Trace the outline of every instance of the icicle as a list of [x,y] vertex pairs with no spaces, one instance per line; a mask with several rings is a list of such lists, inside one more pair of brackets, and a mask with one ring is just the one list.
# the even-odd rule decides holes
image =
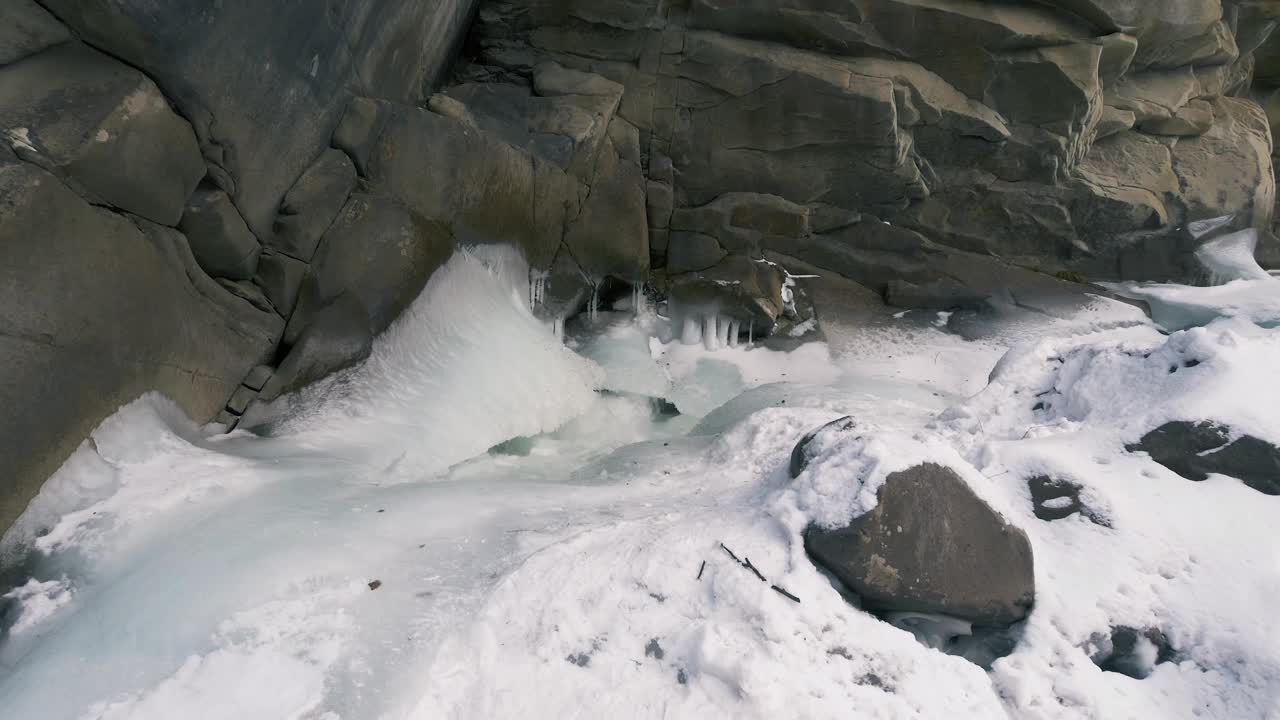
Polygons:
[[564,338],[564,317],[556,317],[552,322],[552,332],[558,341],[563,342]]
[[531,310],[536,310],[545,302],[546,290],[549,274],[545,271],[530,270],[529,293],[529,302]]
[[528,303],[530,310],[536,311],[540,306],[544,298],[547,273],[537,270],[529,269],[528,292]]
[[735,319],[731,321],[729,328],[728,343],[729,347],[735,348],[739,346],[740,321]]
[[717,327],[717,315],[714,313],[710,313],[704,316],[702,335],[705,347],[710,351],[715,351],[719,349],[719,335]]
[[729,318],[725,317],[718,320],[719,347],[724,348],[730,347],[730,341],[732,324]]
[[681,343],[688,345],[694,345],[702,341],[701,327],[695,318],[689,315],[685,315],[683,319],[683,324],[681,336]]
[[646,304],[646,297],[644,291],[643,284],[638,283],[633,287],[632,304],[632,308],[634,315],[638,317],[647,311]]
[[753,344],[753,334],[754,324],[752,320],[748,325],[748,347],[751,347]]
[[593,285],[592,292],[588,307],[588,320],[593,326],[597,319],[598,313],[599,289],[599,285]]

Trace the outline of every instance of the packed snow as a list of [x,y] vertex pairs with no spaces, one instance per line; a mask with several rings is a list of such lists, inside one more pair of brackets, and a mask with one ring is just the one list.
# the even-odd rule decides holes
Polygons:
[[[1123,446],[1169,419],[1212,419],[1271,442],[1280,442],[1280,328],[1224,306],[1163,332],[1128,305],[1099,298],[1071,316],[1043,316],[1035,328],[998,305],[981,314],[904,313],[868,327],[820,322],[826,339],[783,353],[711,322],[672,327],[639,296],[571,324],[564,342],[531,312],[545,282],[508,255],[460,254],[432,279],[419,301],[381,338],[368,362],[282,402],[266,436],[198,428],[163,397],[144,396],[104,422],[54,477],[0,545],[0,558],[32,552],[0,604],[0,707],[4,718],[314,720],[485,718],[1280,718],[1280,628],[1272,620],[1280,586],[1279,501],[1223,476],[1189,482]],[[953,619],[905,615],[886,622],[858,609],[805,555],[801,534],[809,524],[838,525],[872,508],[886,475],[927,460],[949,465],[989,504],[1029,534],[1035,552],[1036,606],[1017,630],[1018,645],[989,670],[927,646],[932,635],[968,632]],[[1177,655],[1168,663],[1144,635],[1133,653],[1144,680],[1104,670],[1093,660],[1118,626],[1161,632]],[[1047,523],[1034,515],[1027,479],[1041,474],[1074,482],[1088,511]],[[848,414],[858,431],[823,449],[795,481],[786,472],[790,451],[804,432]],[[748,557],[767,582],[732,560]]]

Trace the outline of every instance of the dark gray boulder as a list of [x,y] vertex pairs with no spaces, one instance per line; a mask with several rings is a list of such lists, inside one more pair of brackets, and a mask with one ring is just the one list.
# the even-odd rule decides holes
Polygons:
[[812,558],[863,599],[866,606],[882,610],[944,614],[988,626],[1008,625],[1025,617],[1034,602],[1034,575],[1032,549],[1025,533],[1007,522],[976,495],[952,469],[934,464],[924,464],[889,475],[879,492],[877,508],[839,529],[811,527],[805,532],[805,548]]
[[1230,428],[1213,422],[1172,421],[1146,434],[1138,443],[1126,445],[1128,452],[1146,452],[1156,462],[1188,480],[1203,481],[1211,474],[1220,474],[1236,478],[1255,490],[1268,495],[1280,495],[1280,447],[1250,435],[1242,435],[1233,439]]
[[226,193],[215,188],[199,188],[188,200],[178,227],[186,236],[198,263],[210,276],[235,280],[245,280],[254,276],[262,249],[258,240],[248,228]]
[[8,527],[47,478],[104,418],[144,393],[155,389],[173,400],[198,423],[216,416],[251,368],[268,360],[283,329],[283,320],[227,292],[200,269],[181,233],[140,219],[135,222],[87,203],[52,175],[28,163],[0,162],[0,331],[0,404],[10,410],[0,417],[0,527]]
[[71,40],[72,36],[68,30],[33,0],[6,0],[0,11],[0,66],[7,65],[52,46]]
[[124,210],[164,225],[177,225],[186,200],[206,172],[191,126],[173,111],[154,83],[136,70],[82,44],[71,41],[46,50],[20,62],[0,68],[0,126],[6,134],[5,141],[20,158],[53,172],[92,201]]
[[372,348],[373,335],[367,311],[358,298],[350,293],[344,293],[314,313],[274,375],[263,384],[259,398],[268,402],[282,395],[299,389],[336,371],[352,366],[368,357]]
[[272,249],[303,262],[311,262],[320,239],[341,210],[356,183],[357,171],[349,156],[340,150],[327,149],[298,180],[285,197],[274,225],[274,231],[267,243]]

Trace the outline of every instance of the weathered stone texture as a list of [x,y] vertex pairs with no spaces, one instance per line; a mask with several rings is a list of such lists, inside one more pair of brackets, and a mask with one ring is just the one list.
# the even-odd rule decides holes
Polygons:
[[10,410],[0,422],[0,527],[8,527],[45,480],[101,420],[147,391],[161,391],[198,422],[212,419],[251,368],[269,359],[283,329],[283,319],[230,294],[206,276],[198,266],[184,237],[174,230],[92,207],[52,174],[26,163],[0,161],[0,322],[0,403]]

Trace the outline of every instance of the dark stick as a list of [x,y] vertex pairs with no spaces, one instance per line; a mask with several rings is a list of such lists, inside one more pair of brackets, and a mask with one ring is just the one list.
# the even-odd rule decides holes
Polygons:
[[744,567],[750,570],[763,582],[767,582],[766,578],[762,575],[758,569],[754,566],[747,557],[743,563],[742,563]]
[[696,579],[700,580],[705,569],[706,565],[706,560],[702,561],[702,562]]
[[720,543],[720,547],[735,561],[741,563],[741,560],[728,548],[722,543]]
[[782,595],[788,598],[797,603],[801,602],[799,598],[790,593],[784,589],[776,585],[772,585],[771,588]]

